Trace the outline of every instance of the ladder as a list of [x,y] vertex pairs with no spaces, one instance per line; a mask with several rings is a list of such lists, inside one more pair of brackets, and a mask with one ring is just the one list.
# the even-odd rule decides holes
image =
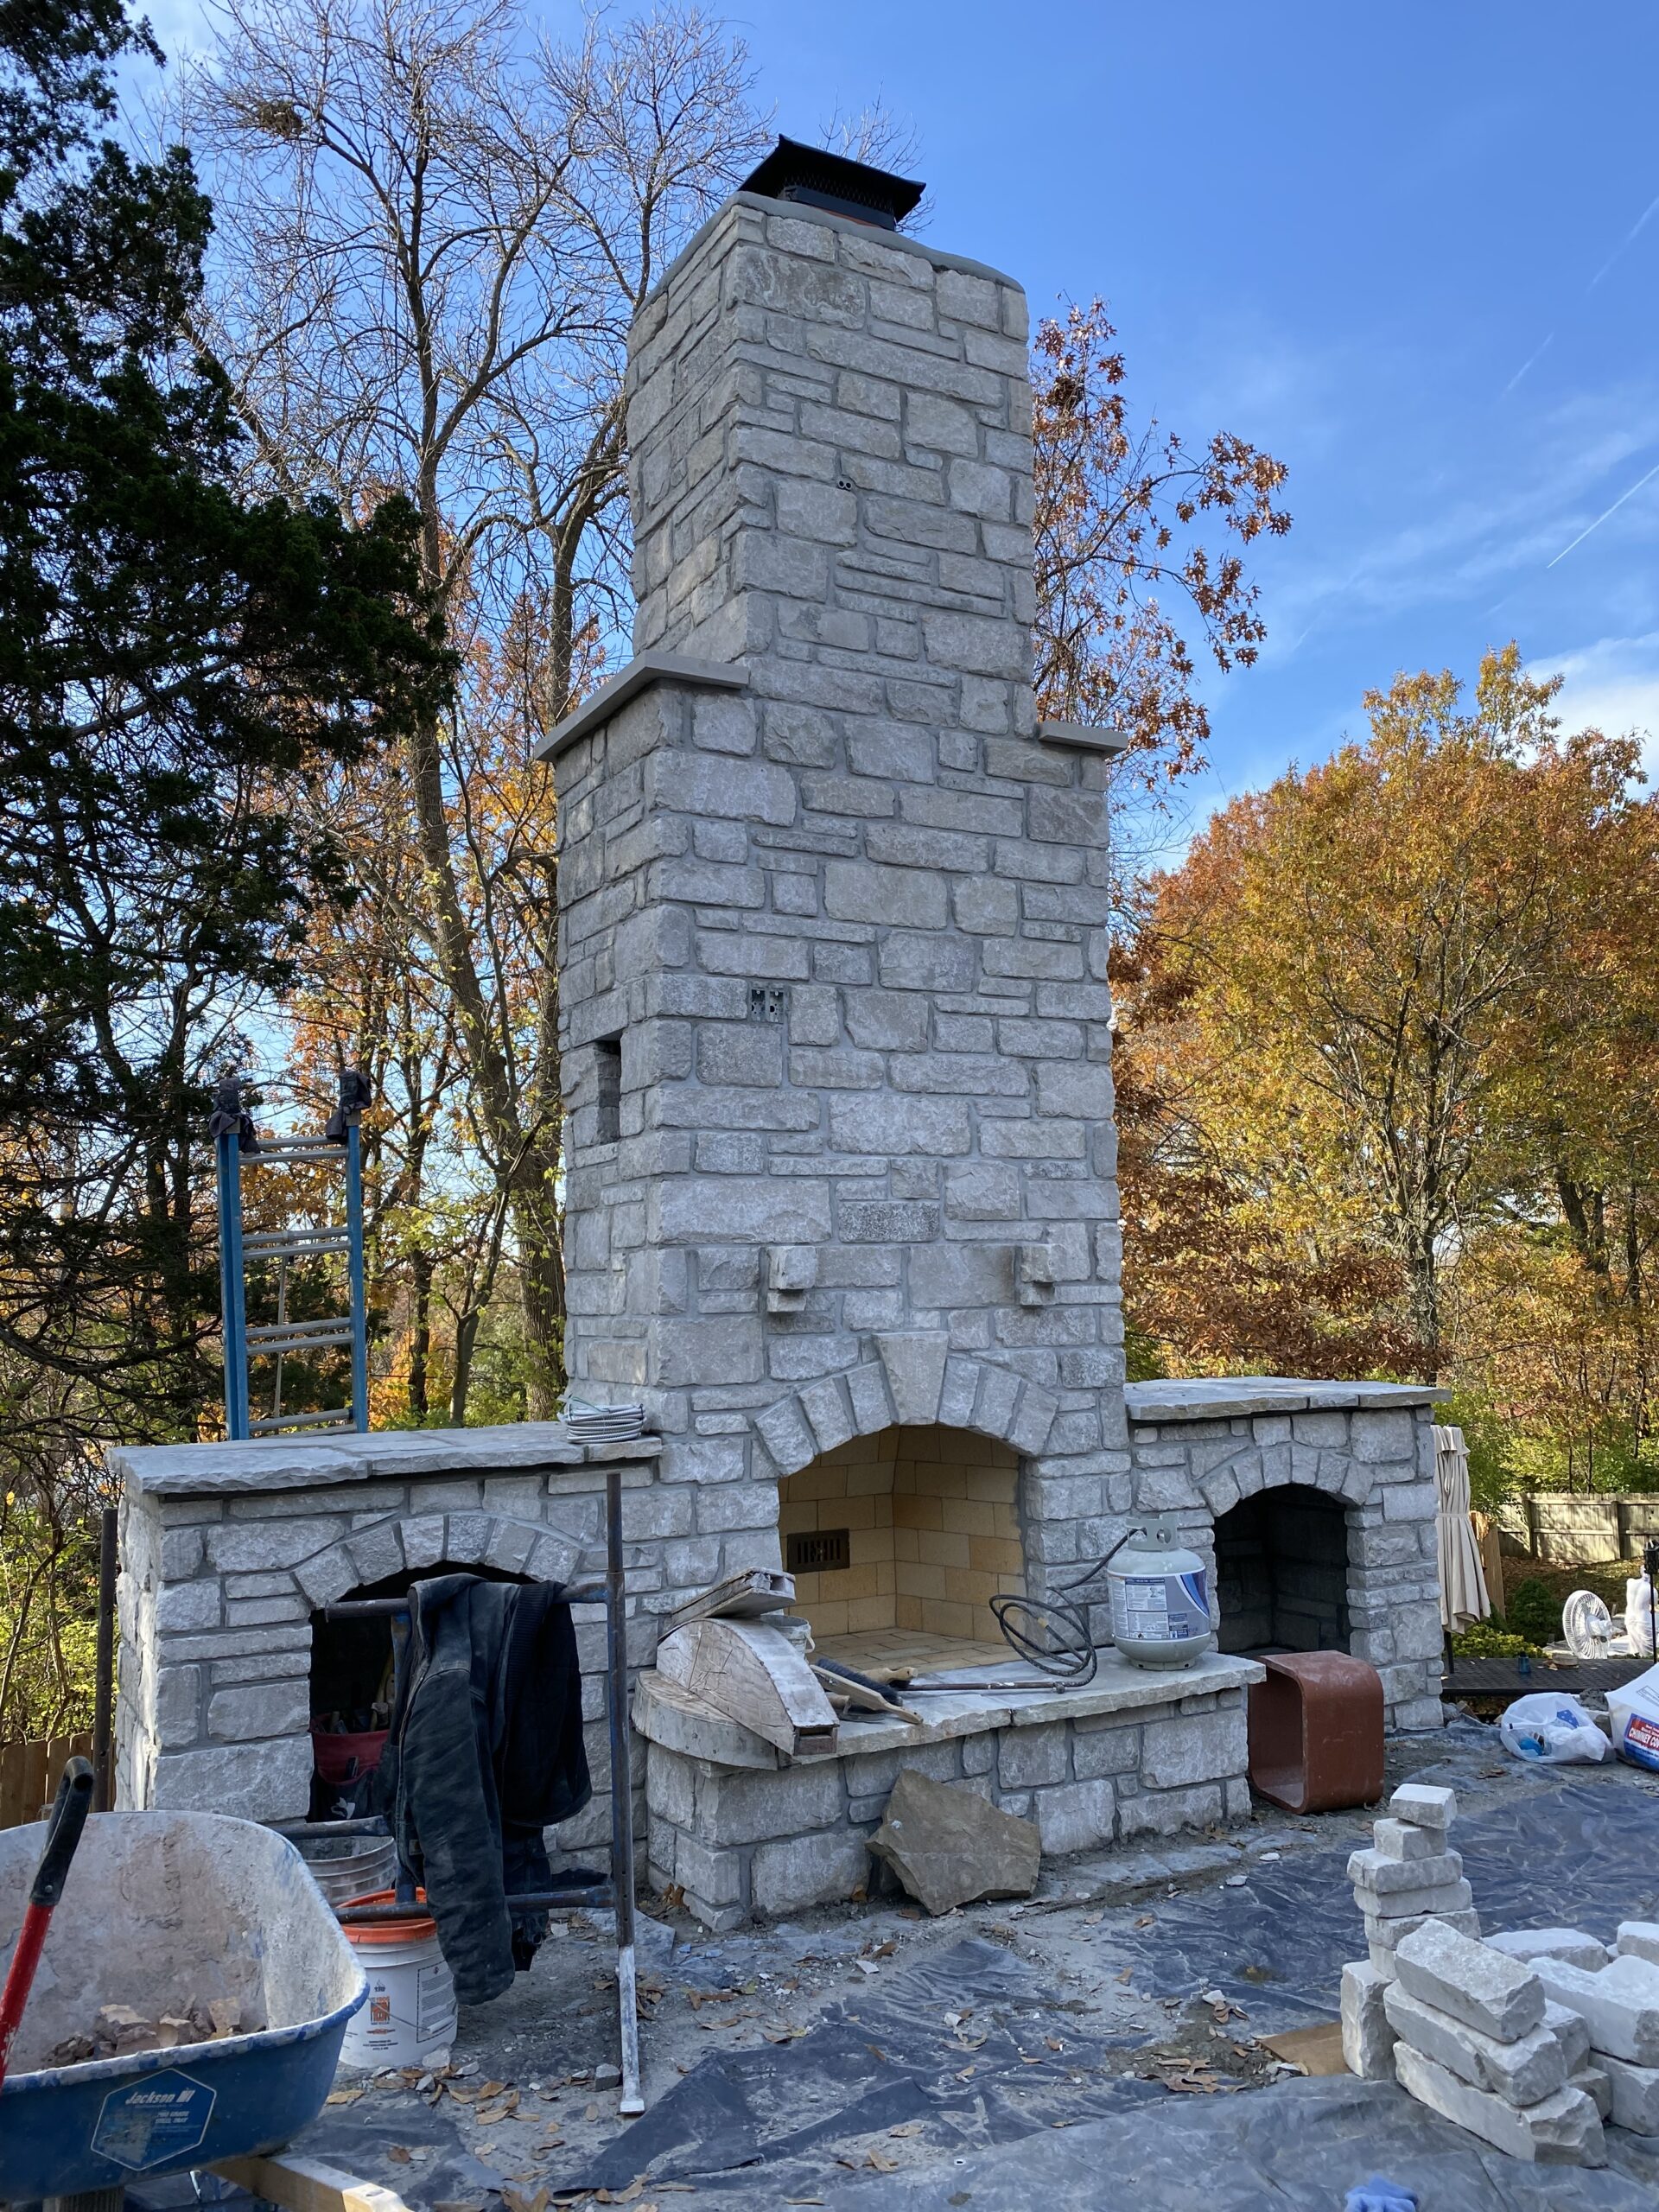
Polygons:
[[[353,1427],[366,1433],[368,1406],[363,1215],[359,1120],[369,1096],[366,1077],[350,1068],[340,1074],[339,1104],[321,1136],[283,1135],[262,1141],[244,1106],[240,1077],[230,1076],[219,1083],[207,1129],[215,1144],[222,1302],[226,1433],[233,1441],[291,1430]],[[344,1173],[345,1220],[338,1224],[245,1231],[241,1177],[245,1161],[264,1166],[338,1166]],[[351,1400],[343,1408],[283,1412],[283,1357],[337,1346],[350,1348]],[[350,1310],[345,1314],[296,1322],[289,1318],[289,1274],[297,1262],[332,1255],[345,1257]],[[246,1319],[246,1268],[251,1264],[274,1262],[276,1268],[276,1319],[249,1328]],[[252,1418],[248,1363],[264,1357],[276,1360],[270,1413]]]

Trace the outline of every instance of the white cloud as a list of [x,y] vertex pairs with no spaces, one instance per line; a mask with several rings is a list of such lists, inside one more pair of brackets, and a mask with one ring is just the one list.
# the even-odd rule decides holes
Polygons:
[[1659,772],[1659,631],[1638,636],[1605,638],[1572,651],[1543,658],[1529,664],[1529,673],[1537,676],[1560,675],[1564,680],[1556,710],[1568,728],[1594,727],[1611,734],[1639,734],[1643,739],[1644,760],[1650,775]]

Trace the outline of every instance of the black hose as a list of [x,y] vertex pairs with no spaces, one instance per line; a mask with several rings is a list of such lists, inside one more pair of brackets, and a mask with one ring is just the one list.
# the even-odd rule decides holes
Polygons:
[[1097,1655],[1086,1607],[1068,1602],[1068,1595],[1101,1575],[1133,1531],[1127,1529],[1109,1551],[1080,1575],[1059,1586],[1054,1598],[1034,1601],[1015,1593],[998,1593],[988,1601],[1002,1636],[1016,1656],[1050,1676],[1083,1687],[1093,1680],[1097,1669]]

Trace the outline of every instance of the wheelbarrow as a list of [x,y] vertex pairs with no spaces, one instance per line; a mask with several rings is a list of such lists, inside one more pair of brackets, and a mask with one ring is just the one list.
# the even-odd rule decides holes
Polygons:
[[[367,1996],[365,1977],[295,1846],[261,1825],[216,1815],[155,1811],[90,1815],[51,1923],[0,2095],[0,2202],[101,2194],[106,2204],[134,2177],[162,2176],[281,2148],[319,2113],[332,2084],[347,2022]],[[219,2000],[232,2001],[246,2031],[106,2058],[53,2064],[59,2046],[89,2033],[102,2005],[124,2005],[154,2021]],[[16,1943],[48,1833],[44,1821],[0,1834],[0,1961]]]

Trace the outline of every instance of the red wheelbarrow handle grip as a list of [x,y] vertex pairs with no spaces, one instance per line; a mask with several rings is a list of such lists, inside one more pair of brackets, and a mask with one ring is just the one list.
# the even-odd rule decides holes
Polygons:
[[53,1910],[61,1897],[70,1865],[85,1825],[93,1790],[93,1769],[84,1758],[75,1757],[67,1763],[61,1777],[50,1817],[46,1844],[31,1885],[28,1903],[0,1999],[0,2082],[3,2082],[11,2050],[39,1963]]
[[60,1900],[70,1865],[79,1843],[91,1805],[94,1784],[93,1768],[85,1758],[77,1756],[69,1759],[61,1776],[49,1821],[47,1840],[29,1892],[29,1904],[52,1910]]

